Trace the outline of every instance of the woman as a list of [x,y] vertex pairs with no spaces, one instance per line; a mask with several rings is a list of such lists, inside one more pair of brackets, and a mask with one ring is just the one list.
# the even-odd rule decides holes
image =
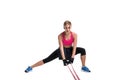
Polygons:
[[33,69],[35,67],[40,66],[57,58],[58,56],[59,58],[59,59],[63,61],[64,66],[68,65],[69,63],[73,63],[74,59],[74,56],[77,54],[81,53],[81,58],[80,56],[82,64],[82,68],[81,69],[86,72],[90,72],[90,70],[85,66],[86,52],[84,48],[77,47],[77,34],[71,31],[70,28],[71,30],[71,25],[72,25],[70,21],[66,20],[68,21],[65,21],[63,25],[65,30],[66,31],[64,31],[58,35],[59,47],[58,49],[57,49],[50,55],[46,58],[28,67],[25,71],[27,73]]

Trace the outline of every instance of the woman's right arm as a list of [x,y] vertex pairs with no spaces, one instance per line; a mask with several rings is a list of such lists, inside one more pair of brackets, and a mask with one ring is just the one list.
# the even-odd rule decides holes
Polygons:
[[61,33],[58,37],[58,39],[60,50],[62,57],[63,60],[65,60],[65,57],[63,47],[62,38]]

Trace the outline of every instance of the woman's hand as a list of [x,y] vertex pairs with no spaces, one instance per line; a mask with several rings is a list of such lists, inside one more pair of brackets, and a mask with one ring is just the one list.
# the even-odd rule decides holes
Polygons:
[[74,58],[70,58],[70,60],[68,60],[64,59],[63,62],[64,66],[68,66],[66,65],[71,64],[74,62]]
[[70,62],[68,60],[64,59],[63,62],[64,66],[67,66]]
[[70,63],[73,63],[74,62],[74,58],[70,58]]

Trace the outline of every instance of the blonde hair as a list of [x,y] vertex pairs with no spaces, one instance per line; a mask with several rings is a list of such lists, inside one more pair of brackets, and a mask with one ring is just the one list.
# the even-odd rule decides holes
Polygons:
[[70,21],[68,20],[66,20],[63,25],[63,26],[67,25],[67,24],[71,26],[72,25]]

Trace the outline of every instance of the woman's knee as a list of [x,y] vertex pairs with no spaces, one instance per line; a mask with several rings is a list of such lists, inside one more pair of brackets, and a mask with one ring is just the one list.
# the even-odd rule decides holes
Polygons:
[[86,55],[86,51],[85,48],[82,48],[81,51],[81,56]]
[[77,47],[77,51],[76,49],[77,54],[80,53],[81,53],[81,56],[86,55],[86,51],[85,48]]

